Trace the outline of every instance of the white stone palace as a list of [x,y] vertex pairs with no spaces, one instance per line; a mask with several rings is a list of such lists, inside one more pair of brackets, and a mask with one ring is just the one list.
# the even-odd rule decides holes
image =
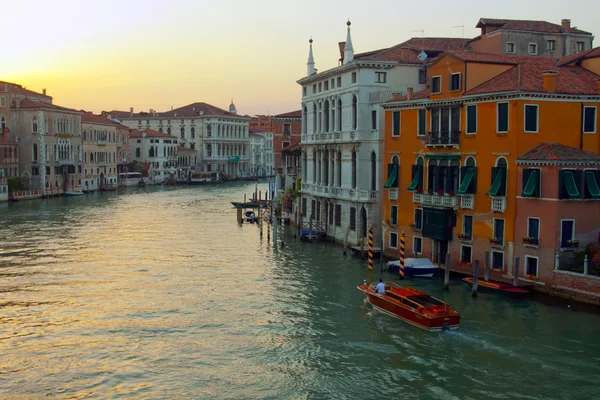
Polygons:
[[302,87],[302,199],[300,203],[302,218],[306,222],[312,217],[314,221],[322,222],[327,228],[327,235],[342,243],[347,236],[349,244],[359,244],[362,238],[367,237],[368,225],[373,224],[377,248],[381,238],[380,198],[385,177],[380,175],[392,160],[382,160],[379,155],[383,137],[383,115],[379,106],[392,98],[392,93],[405,93],[410,89],[416,91],[426,88],[426,63],[443,51],[455,47],[462,48],[466,41],[462,39],[415,38],[390,48],[355,55],[351,38],[350,21],[347,22],[347,41],[339,43],[340,57],[338,67],[316,73],[311,38],[307,68],[307,76],[297,81]]

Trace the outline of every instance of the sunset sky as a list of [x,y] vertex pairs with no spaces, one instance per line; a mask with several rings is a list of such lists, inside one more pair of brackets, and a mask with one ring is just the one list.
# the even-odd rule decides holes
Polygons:
[[557,1],[509,0],[491,3],[471,0],[417,2],[380,0],[314,1],[231,1],[177,0],[157,2],[132,0],[112,1],[54,1],[5,2],[0,8],[3,16],[2,60],[0,64],[0,80],[15,82],[37,91],[46,88],[56,104],[96,112],[115,109],[166,110],[200,100],[226,109],[232,96],[240,114],[274,114],[300,109],[300,87],[294,82],[305,75],[309,37],[313,37],[316,68],[322,71],[337,65],[337,42],[345,40],[347,18],[352,20],[352,38],[356,53],[392,46],[414,36],[445,36],[461,37],[464,24],[464,37],[474,37],[480,32],[474,27],[480,17],[546,20],[560,24],[561,19],[570,18],[573,26],[598,34],[597,24],[600,13],[600,1],[588,0]]

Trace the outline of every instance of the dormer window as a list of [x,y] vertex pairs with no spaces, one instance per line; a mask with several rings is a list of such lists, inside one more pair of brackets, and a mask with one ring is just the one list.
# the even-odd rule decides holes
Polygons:
[[537,55],[537,44],[533,43],[529,43],[528,48],[528,53],[531,55]]
[[511,54],[517,53],[516,52],[516,48],[515,43],[511,42],[507,42],[506,45],[506,53]]
[[431,78],[431,93],[433,94],[437,94],[441,93],[441,76],[436,76]]
[[451,75],[450,86],[450,90],[451,92],[455,91],[459,91],[461,88],[461,73],[455,73]]

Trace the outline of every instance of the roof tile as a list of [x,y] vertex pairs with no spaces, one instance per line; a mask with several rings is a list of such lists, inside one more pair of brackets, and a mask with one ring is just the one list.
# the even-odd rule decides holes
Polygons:
[[554,161],[593,162],[598,162],[600,165],[600,155],[596,153],[582,150],[563,145],[561,144],[545,142],[537,145],[517,158],[517,161]]

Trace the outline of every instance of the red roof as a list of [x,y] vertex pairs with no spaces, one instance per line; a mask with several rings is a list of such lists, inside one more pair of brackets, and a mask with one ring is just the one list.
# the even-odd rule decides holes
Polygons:
[[[567,33],[564,28],[560,25],[544,21],[520,20],[502,19],[484,18],[480,18],[479,22],[477,23],[476,28],[480,28],[487,25],[499,27],[504,30],[524,31],[544,33],[551,33],[555,34],[560,33]],[[569,29],[568,33],[591,35],[591,33],[573,27]]]
[[53,99],[51,98],[53,97],[46,95],[33,91],[27,89],[18,84],[2,81],[0,81],[0,91],[4,91],[6,88],[6,91],[15,93],[19,93],[38,96],[45,97],[49,99]]
[[467,62],[482,63],[505,64],[516,64],[526,56],[485,53],[468,50],[452,50],[447,53],[462,61]]
[[296,118],[300,119],[302,116],[302,110],[296,110],[298,111],[287,112],[289,113],[284,113],[273,116],[273,118]]
[[212,105],[202,102],[197,102],[166,112],[156,113],[163,117],[170,117],[175,118],[189,116],[209,115],[226,116],[239,116],[236,114],[234,114]]
[[93,113],[82,110],[81,111],[81,119],[82,123],[97,123],[101,124],[118,125],[122,125],[114,121],[104,117],[103,116],[95,115]]
[[144,133],[146,134],[145,137],[161,137],[166,138],[177,139],[177,137],[161,132],[150,129],[146,129],[142,130],[132,129],[129,136],[131,138],[139,138],[144,137]]
[[517,56],[516,61],[518,61],[517,65],[501,74],[466,92],[465,95],[470,95],[501,92],[519,91],[528,92],[545,92],[543,86],[543,71],[552,70],[557,72],[556,90],[556,94],[588,95],[596,95],[600,94],[598,90],[598,81],[600,77],[592,72],[581,67],[560,67],[556,66],[557,59],[553,58],[536,56]]
[[363,61],[392,61],[411,64],[422,63],[417,57],[422,50],[428,53],[428,57],[433,58],[443,52],[451,50],[459,50],[464,49],[468,39],[456,38],[412,38],[404,42],[390,48],[355,55],[354,58]]
[[590,161],[600,163],[600,155],[593,152],[589,152],[555,143],[541,143],[517,158],[517,161],[564,161],[583,162]]
[[25,98],[20,100],[17,100],[18,108],[17,105],[11,107],[13,110],[18,109],[31,109],[44,108],[52,110],[60,111],[77,112],[76,110],[47,103],[30,99],[29,98]]
[[[424,90],[417,92],[413,93],[411,100],[426,99],[429,97],[429,89],[424,89]],[[393,94],[391,100],[387,101],[388,102],[407,101],[407,95]]]
[[301,148],[301,144],[299,143],[295,144],[293,144],[283,148],[282,151],[283,152],[299,152]]
[[190,148],[186,148],[185,146],[178,145],[180,146],[177,146],[178,153],[185,152],[195,153],[195,149]]
[[600,47],[596,47],[582,52],[563,57],[559,60],[558,65],[563,66],[574,63],[583,59],[595,58],[600,57]]

